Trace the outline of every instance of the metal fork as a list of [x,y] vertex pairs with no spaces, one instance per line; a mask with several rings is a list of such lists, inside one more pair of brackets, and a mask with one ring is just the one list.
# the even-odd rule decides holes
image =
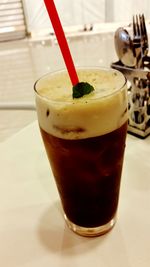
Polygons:
[[148,38],[146,26],[144,14],[140,15],[139,14],[140,28],[141,37],[142,51],[144,56],[147,56],[149,47],[148,42]]
[[136,58],[136,68],[142,68],[143,66],[143,55],[141,35],[140,29],[138,16],[136,14],[136,17],[133,16],[133,51],[134,55]]

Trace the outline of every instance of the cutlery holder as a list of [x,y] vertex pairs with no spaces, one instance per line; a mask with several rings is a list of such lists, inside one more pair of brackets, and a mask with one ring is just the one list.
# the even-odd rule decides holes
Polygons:
[[119,61],[114,63],[113,64],[112,62],[111,67],[120,71],[124,74],[127,79],[128,93],[128,110],[129,114],[128,125],[128,132],[137,136],[138,137],[143,138],[147,137],[150,133],[150,71],[148,68],[144,69],[137,69],[126,67]]

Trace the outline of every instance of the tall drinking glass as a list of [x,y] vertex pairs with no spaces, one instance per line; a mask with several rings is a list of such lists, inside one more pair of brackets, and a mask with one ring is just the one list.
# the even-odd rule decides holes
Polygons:
[[127,98],[126,81],[122,73],[111,69],[96,68],[81,68],[77,70],[79,81],[91,83],[95,90],[89,94],[77,99],[72,99],[72,86],[67,71],[61,71],[48,74],[38,80],[35,84],[35,91],[37,112],[40,130],[56,183],[64,212],[64,217],[69,227],[75,232],[84,236],[97,236],[107,232],[115,225],[119,197],[120,185],[127,129]]

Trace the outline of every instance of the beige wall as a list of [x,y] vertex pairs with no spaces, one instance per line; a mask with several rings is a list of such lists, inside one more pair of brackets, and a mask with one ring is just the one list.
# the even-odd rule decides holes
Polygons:
[[[54,0],[58,10],[63,26],[82,25],[90,23],[110,22],[123,21],[132,21],[133,14],[144,13],[146,18],[150,20],[150,0]],[[44,4],[44,0],[23,0],[26,15],[27,27],[29,32],[44,30],[47,32],[52,28]]]
[[[105,0],[55,0],[55,3],[57,7],[63,26],[81,25],[89,23],[105,22]],[[42,29],[49,30],[51,27],[47,13],[44,5],[44,1],[42,0],[23,0],[24,7],[25,11],[28,30],[29,32],[41,30]]]
[[105,11],[106,9],[106,21],[131,21],[133,15],[138,14],[144,13],[146,18],[146,19],[150,19],[150,0],[105,0],[106,6]]

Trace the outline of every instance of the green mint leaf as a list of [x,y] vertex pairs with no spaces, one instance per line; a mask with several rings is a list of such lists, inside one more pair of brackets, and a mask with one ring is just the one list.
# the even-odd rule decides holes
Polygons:
[[88,83],[86,82],[80,82],[74,86],[73,87],[73,95],[72,93],[73,98],[79,98],[85,95],[90,93],[90,92],[94,91],[94,87]]

